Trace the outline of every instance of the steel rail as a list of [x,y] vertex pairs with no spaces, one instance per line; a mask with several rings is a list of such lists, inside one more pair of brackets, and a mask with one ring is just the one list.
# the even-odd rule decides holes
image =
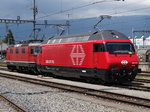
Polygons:
[[[140,73],[141,74],[137,74],[137,76],[143,76],[150,77],[150,74]],[[1,66],[0,65],[0,70],[2,70],[9,71],[7,67]],[[135,78],[135,80],[136,80],[136,79]],[[150,82],[150,81],[149,80],[149,82]]]
[[0,99],[1,99],[6,102],[8,102],[9,105],[19,112],[28,112],[28,111],[19,106],[7,98],[1,94],[0,95]]
[[150,77],[150,72],[144,72],[137,74],[137,76],[139,76]]
[[[123,84],[125,85],[116,85],[115,87],[125,88],[130,89],[137,90],[150,92],[150,87],[138,85],[133,84],[135,85],[127,84]],[[150,83],[150,80],[148,79],[140,79],[137,78],[133,80],[137,82]],[[2,67],[3,68],[0,67],[1,70],[8,71],[8,70]]]
[[142,79],[137,78],[133,81],[139,82],[148,83],[150,83],[150,79]]
[[142,106],[145,107],[150,108],[150,99],[141,98],[133,96],[125,95],[117,93],[109,92],[102,90],[96,90],[92,88],[88,88],[72,85],[64,84],[56,82],[49,81],[38,79],[31,78],[22,76],[18,76],[12,75],[8,73],[2,74],[1,72],[0,75],[2,77],[9,78],[13,79],[27,82],[41,85],[51,87],[62,89],[66,90],[80,93],[98,97],[111,100],[115,101],[119,101],[120,102],[134,105],[138,106]]
[[149,79],[150,75],[150,74],[137,74],[137,76],[148,77]]
[[150,87],[148,86],[139,85],[133,84],[123,84],[119,85],[115,85],[114,87],[116,87],[128,89],[135,90],[143,91],[150,92]]

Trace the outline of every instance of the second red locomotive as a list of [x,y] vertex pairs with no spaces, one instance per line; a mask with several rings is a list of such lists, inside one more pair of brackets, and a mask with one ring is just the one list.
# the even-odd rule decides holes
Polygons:
[[[98,32],[90,33],[73,35],[61,36],[52,37],[46,40],[39,45],[38,46],[38,53],[35,57],[35,70],[37,69],[38,72],[45,73],[53,73],[53,74],[65,77],[71,77],[87,79],[92,79],[109,83],[113,83],[118,82],[116,83],[128,82],[132,81],[140,70],[138,68],[138,59],[134,48],[133,45],[129,39],[123,34],[119,32],[112,30],[103,30]],[[9,69],[13,67],[14,68],[16,69],[21,68],[18,66],[22,66],[21,69],[25,65],[19,65],[16,63],[20,63],[20,60],[11,59],[12,56],[15,55],[10,53],[11,48],[8,48],[7,59],[7,65]],[[27,59],[26,63],[30,62]],[[17,47],[12,48],[16,50]],[[31,52],[27,52],[28,55]],[[15,61],[15,63],[11,63]],[[22,62],[24,62],[23,59]]]

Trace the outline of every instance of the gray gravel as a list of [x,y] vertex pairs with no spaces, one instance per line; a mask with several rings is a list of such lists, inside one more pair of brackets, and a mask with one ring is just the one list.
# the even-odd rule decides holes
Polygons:
[[12,107],[10,105],[7,101],[5,101],[2,99],[0,99],[0,112],[19,112]]
[[[53,88],[36,85],[19,81],[10,79],[0,78],[0,93],[1,93],[24,108],[30,111],[31,112],[126,112],[133,111],[138,112],[135,107],[132,111],[132,109],[127,109],[126,107],[119,104],[115,104],[111,102],[107,103],[96,98],[91,97],[91,98],[88,96],[75,93],[62,90]],[[149,111],[145,110],[143,110],[147,112]],[[140,111],[144,111],[142,110],[140,109]]]

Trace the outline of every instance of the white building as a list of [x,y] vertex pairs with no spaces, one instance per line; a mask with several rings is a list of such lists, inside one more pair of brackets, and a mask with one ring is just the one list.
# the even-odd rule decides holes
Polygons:
[[[134,45],[136,45],[137,49],[150,49],[150,37],[146,38],[143,37],[143,36],[140,38],[136,38],[135,36],[134,41]],[[133,43],[133,39],[129,39],[132,41]]]
[[6,49],[7,51],[8,45],[5,43],[0,43],[0,59],[4,58],[6,54]]
[[7,50],[8,46],[6,43],[0,43],[0,52],[3,51]]

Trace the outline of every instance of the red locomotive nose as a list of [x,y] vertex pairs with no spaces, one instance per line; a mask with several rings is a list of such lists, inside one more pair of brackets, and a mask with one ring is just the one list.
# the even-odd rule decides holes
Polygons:
[[110,67],[109,65],[110,69],[113,68],[123,69],[128,68],[128,69],[131,68],[137,68],[138,66],[138,60],[136,55],[133,55],[132,57],[129,55],[126,55],[122,56],[118,56],[120,57],[116,56],[118,57],[114,56],[110,56],[111,58],[110,60],[109,58]]

